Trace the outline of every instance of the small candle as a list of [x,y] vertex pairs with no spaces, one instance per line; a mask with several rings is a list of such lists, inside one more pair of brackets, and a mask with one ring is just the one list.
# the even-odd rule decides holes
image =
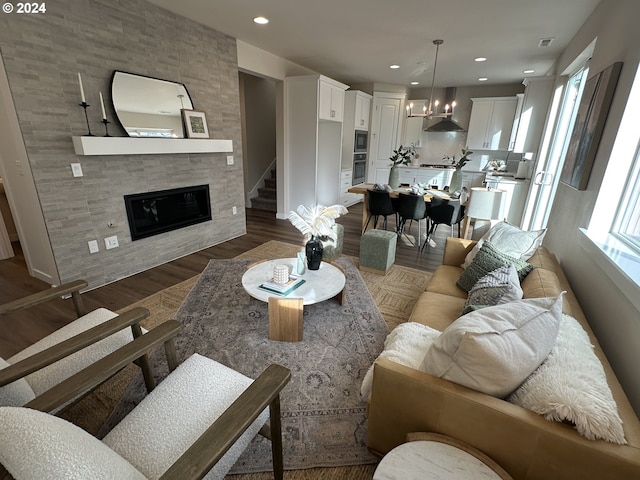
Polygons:
[[81,75],[78,71],[78,77],[80,90],[81,96],[81,101],[84,103],[86,103],[86,101],[83,86],[81,76]]
[[105,120],[107,119],[104,106],[102,93],[100,91],[99,94],[100,102],[102,114],[102,118]]

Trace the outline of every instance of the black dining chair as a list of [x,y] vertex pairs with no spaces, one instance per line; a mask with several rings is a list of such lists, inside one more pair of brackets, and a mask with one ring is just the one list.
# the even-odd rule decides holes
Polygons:
[[418,235],[414,244],[420,249],[421,235],[421,230],[420,225],[422,219],[426,218],[426,206],[424,196],[410,193],[408,194],[400,193],[398,197],[397,207],[398,221],[398,227],[397,232],[399,236],[404,234],[409,240],[411,240],[405,232],[406,221],[409,220],[410,222],[408,230],[409,230],[414,219],[418,222]]
[[383,228],[387,230],[387,216],[392,215],[397,215],[388,191],[384,190],[377,190],[371,189],[367,191],[367,206],[369,214],[363,232],[366,231],[372,216],[374,220],[373,228],[376,228],[379,217],[383,216]]
[[427,216],[429,220],[430,226],[427,234],[427,238],[422,247],[421,250],[429,243],[439,224],[445,224],[451,227],[451,236],[454,237],[454,225],[458,225],[458,237],[460,237],[461,231],[460,225],[465,215],[465,206],[461,204],[460,199],[446,199],[434,196],[431,200],[430,205],[427,211]]

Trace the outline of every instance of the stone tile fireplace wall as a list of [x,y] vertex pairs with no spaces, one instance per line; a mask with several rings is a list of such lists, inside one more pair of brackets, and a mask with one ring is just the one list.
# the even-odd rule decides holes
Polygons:
[[[140,0],[57,0],[47,4],[46,15],[0,15],[0,47],[57,267],[62,281],[85,277],[93,287],[119,279],[193,252],[244,234],[245,226],[238,76],[235,39]],[[226,153],[157,155],[79,156],[74,153],[71,136],[85,134],[87,129],[80,102],[77,73],[82,74],[92,132],[102,136],[104,128],[100,121],[99,91],[104,95],[108,119],[115,120],[110,98],[110,78],[114,69],[185,83],[196,108],[206,113],[211,138],[233,140],[234,165],[226,165]],[[128,194],[181,187],[205,183],[210,185],[213,220],[132,242],[128,226],[123,196]],[[103,238],[118,235],[120,247],[106,251]],[[70,163],[81,163],[84,177],[72,177]],[[90,255],[87,244],[88,240],[98,240],[101,252]],[[125,136],[116,121],[109,125],[111,135]],[[232,216],[233,205],[240,213]]]

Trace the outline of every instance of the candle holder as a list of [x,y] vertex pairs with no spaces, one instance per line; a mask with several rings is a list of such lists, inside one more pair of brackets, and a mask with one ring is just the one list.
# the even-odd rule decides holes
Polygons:
[[83,107],[86,121],[88,130],[88,133],[83,136],[94,136],[91,132],[88,118],[87,111],[87,107],[91,106],[84,101],[83,102],[79,104],[79,105]]
[[104,124],[105,128],[105,133],[104,137],[111,137],[108,132],[108,124],[112,122],[110,122],[105,118],[104,118],[100,121]]

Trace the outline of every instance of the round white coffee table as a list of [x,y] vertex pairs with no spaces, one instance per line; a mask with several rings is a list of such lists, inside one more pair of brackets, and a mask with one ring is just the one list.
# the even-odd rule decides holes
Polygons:
[[396,447],[384,456],[374,473],[373,480],[490,480],[512,479],[510,475],[491,459],[476,449],[446,436],[428,433],[414,434],[418,438],[424,438],[424,440],[409,441]]
[[303,305],[309,305],[335,298],[342,304],[344,287],[346,279],[342,269],[323,261],[318,270],[307,270],[301,275],[305,282],[287,295],[283,296],[260,289],[260,285],[271,280],[273,276],[274,266],[280,264],[285,264],[289,266],[291,272],[296,273],[297,258],[287,258],[266,261],[258,263],[250,267],[244,274],[242,278],[242,286],[250,296],[269,304],[269,339],[279,341],[303,341]]
[[273,276],[273,272],[275,264],[285,264],[289,266],[291,272],[295,274],[297,258],[285,258],[265,261],[257,264],[250,268],[243,274],[242,281],[243,288],[252,297],[268,303],[270,297],[289,298],[303,298],[303,305],[309,305],[321,302],[335,297],[341,293],[345,285],[345,275],[340,269],[330,263],[322,262],[318,270],[306,270],[302,277],[306,282],[285,297],[262,290],[258,287],[265,282],[270,281]]

